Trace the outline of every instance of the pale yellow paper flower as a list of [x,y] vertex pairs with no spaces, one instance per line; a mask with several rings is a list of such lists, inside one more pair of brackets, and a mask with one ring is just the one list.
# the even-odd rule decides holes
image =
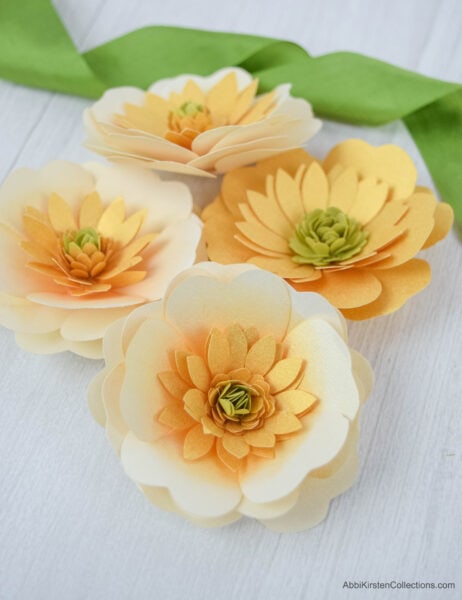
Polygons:
[[83,166],[57,160],[38,171],[21,169],[11,174],[0,189],[0,246],[3,259],[0,264],[0,324],[16,332],[17,343],[27,350],[39,353],[51,353],[67,350],[92,358],[101,357],[103,333],[108,326],[137,306],[161,298],[172,278],[195,262],[202,224],[192,212],[192,198],[187,187],[177,182],[163,182],[154,173],[130,167],[109,167],[94,163]]
[[429,189],[416,187],[416,170],[410,157],[397,146],[387,145],[376,148],[361,140],[347,140],[334,147],[324,161],[320,162],[300,148],[260,162],[256,166],[234,170],[224,177],[220,194],[203,212],[204,234],[210,259],[225,264],[247,261],[285,278],[296,290],[317,292],[323,295],[349,319],[361,320],[393,312],[413,295],[425,287],[430,281],[430,268],[427,262],[414,256],[422,249],[429,247],[445,237],[452,225],[453,213],[449,205],[438,201]]
[[330,500],[352,485],[357,469],[358,410],[371,389],[372,373],[366,360],[347,347],[345,323],[340,313],[318,294],[296,292],[281,278],[249,265],[222,266],[215,263],[201,263],[179,275],[171,284],[163,301],[147,304],[111,326],[104,337],[106,368],[96,376],[89,388],[89,402],[93,415],[106,429],[109,440],[119,455],[126,472],[154,504],[207,526],[223,525],[245,516],[254,517],[274,530],[289,531],[313,527],[326,516]]
[[85,112],[84,117],[87,133],[86,146],[114,161],[133,163],[142,167],[195,175],[210,176],[237,168],[301,145],[320,129],[320,121],[314,118],[310,104],[304,100],[290,97],[290,84],[280,85],[269,93],[256,96],[258,81],[253,79],[249,73],[239,68],[224,68],[207,77],[184,75],[155,82],[147,92],[135,87],[114,88],[106,92],[101,99]]

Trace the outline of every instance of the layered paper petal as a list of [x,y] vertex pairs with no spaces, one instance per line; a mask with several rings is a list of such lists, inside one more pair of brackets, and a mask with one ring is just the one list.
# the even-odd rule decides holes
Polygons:
[[400,148],[390,145],[375,148],[360,140],[348,140],[335,147],[321,163],[299,148],[260,162],[254,167],[241,168],[230,172],[224,177],[220,194],[202,213],[207,251],[210,259],[225,264],[244,261],[272,272],[285,279],[297,291],[311,291],[321,294],[349,318],[364,319],[392,312],[429,282],[429,270],[421,260],[414,258],[417,253],[444,238],[452,224],[453,215],[450,206],[437,201],[430,190],[416,186],[416,170],[409,156]]
[[89,403],[95,419],[106,428],[107,434],[127,473],[154,505],[176,512],[201,525],[216,526],[232,522],[244,515],[258,519],[277,530],[313,527],[326,515],[330,499],[351,485],[356,466],[357,423],[360,406],[370,392],[372,377],[367,361],[347,347],[345,323],[339,312],[319,294],[297,292],[279,277],[249,265],[222,266],[211,262],[200,264],[179,274],[171,283],[163,300],[142,306],[108,328],[104,342],[106,366],[89,387]]
[[301,145],[318,131],[321,124],[314,117],[309,103],[302,99],[290,98],[290,85],[283,84],[266,94],[257,96],[258,81],[252,79],[249,73],[239,68],[224,68],[207,77],[192,75],[182,75],[172,79],[164,79],[152,84],[147,92],[135,88],[125,87],[108,90],[97,103],[85,111],[84,120],[87,132],[86,146],[114,161],[132,164],[148,169],[162,170],[194,175],[211,176],[244,166]]
[[2,256],[0,263],[0,323],[16,332],[18,344],[33,352],[53,353],[68,350],[93,358],[101,358],[103,333],[114,321],[129,314],[133,308],[162,297],[170,282],[178,273],[195,262],[201,238],[202,222],[193,212],[191,194],[185,185],[175,182],[164,182],[153,173],[131,167],[109,167],[94,163],[84,166],[57,160],[38,171],[23,169],[11,174],[0,189],[0,248]]

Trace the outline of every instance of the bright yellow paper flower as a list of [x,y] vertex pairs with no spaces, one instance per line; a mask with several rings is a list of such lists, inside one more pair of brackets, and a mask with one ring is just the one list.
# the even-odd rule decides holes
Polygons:
[[330,500],[352,485],[357,469],[358,416],[360,405],[370,390],[373,378],[367,361],[347,347],[345,323],[339,312],[318,294],[299,294],[277,276],[248,265],[221,266],[214,263],[202,263],[180,274],[171,284],[163,301],[147,304],[111,326],[104,339],[106,368],[96,376],[89,389],[89,405],[96,419],[105,426],[110,441],[120,455],[125,470],[153,503],[205,525],[223,525],[246,515],[256,518],[275,530],[297,530],[314,526],[326,516]]
[[207,176],[228,171],[301,145],[320,129],[320,121],[314,118],[309,103],[304,100],[290,97],[290,84],[279,85],[272,92],[256,97],[258,82],[241,68],[225,68],[207,77],[187,75],[161,80],[153,84],[147,92],[133,87],[114,88],[106,92],[98,102],[85,112],[84,119],[88,136],[86,146],[114,161],[122,161],[144,167],[188,174]]
[[163,182],[153,173],[127,167],[107,167],[96,163],[83,166],[57,160],[38,171],[20,169],[7,178],[0,190],[0,243],[3,259],[0,265],[0,323],[15,331],[18,343],[27,350],[40,353],[49,353],[70,350],[84,356],[96,358],[101,356],[101,339],[107,326],[140,304],[160,298],[173,277],[194,263],[201,234],[201,222],[192,212],[192,199],[187,187],[179,183]]
[[437,201],[428,189],[416,187],[416,170],[409,156],[398,147],[390,145],[375,148],[360,140],[350,140],[335,146],[322,164],[300,149],[260,162],[257,166],[235,170],[225,176],[219,197],[203,211],[204,231],[210,259],[222,263],[249,262],[285,278],[297,290],[319,292],[351,319],[360,320],[392,312],[430,282],[430,267],[424,260],[414,258],[416,253],[442,239],[451,227],[453,215],[449,205]]

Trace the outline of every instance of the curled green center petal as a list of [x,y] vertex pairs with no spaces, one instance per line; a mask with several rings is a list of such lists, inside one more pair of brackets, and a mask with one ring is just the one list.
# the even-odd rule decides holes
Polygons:
[[173,112],[180,117],[195,117],[199,113],[205,113],[205,108],[202,104],[196,103],[192,101],[186,101],[177,109]]
[[289,241],[289,245],[294,254],[291,259],[298,264],[311,264],[317,266],[324,266],[346,260],[358,254],[367,243],[368,234],[356,220],[335,207],[330,207],[326,210],[317,209],[305,215],[295,229],[295,234]]
[[75,247],[76,245],[81,251],[87,244],[92,244],[99,251],[101,242],[100,236],[94,228],[90,227],[86,227],[81,229],[77,231],[71,232],[63,236],[63,244],[65,249],[68,254],[71,250],[71,246]]
[[252,402],[252,397],[256,392],[250,387],[240,383],[228,381],[221,384],[217,401],[220,406],[228,417],[238,417],[247,415],[251,412]]

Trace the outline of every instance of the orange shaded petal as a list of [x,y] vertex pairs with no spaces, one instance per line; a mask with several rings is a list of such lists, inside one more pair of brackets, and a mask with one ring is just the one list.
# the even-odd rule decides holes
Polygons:
[[207,95],[206,102],[206,106],[210,111],[214,124],[229,124],[229,118],[235,106],[238,96],[238,90],[236,73],[232,71],[225,75],[220,81],[211,88]]
[[391,144],[375,147],[359,139],[350,139],[339,144],[331,150],[324,162],[325,170],[330,171],[333,166],[339,164],[345,167],[351,167],[363,179],[370,176],[378,178],[388,184],[391,189],[390,199],[405,198],[411,195],[414,189],[416,180],[416,169],[411,159],[404,150]]
[[235,472],[239,470],[241,464],[240,460],[231,454],[225,449],[221,438],[216,439],[216,449],[217,455],[221,462],[228,468],[232,471]]
[[80,228],[85,228],[89,227],[96,228],[99,221],[104,211],[104,208],[100,197],[98,193],[95,191],[85,197],[80,208],[79,223]]
[[196,460],[203,457],[208,454],[214,445],[216,438],[211,435],[207,435],[203,433],[202,425],[198,424],[187,432],[184,441],[183,454],[185,459],[190,460]]
[[254,79],[248,86],[241,91],[238,97],[235,105],[232,112],[229,117],[229,124],[236,124],[243,116],[249,108],[255,96],[258,86],[258,79]]
[[303,413],[313,406],[313,404],[317,402],[317,398],[308,392],[297,389],[295,390],[289,390],[279,393],[276,397],[278,406],[281,410],[298,415]]
[[72,231],[78,228],[71,210],[69,206],[59,195],[52,193],[49,198],[48,203],[48,215],[51,223],[55,231],[61,232]]
[[186,413],[181,405],[171,404],[166,407],[162,410],[157,418],[158,422],[174,431],[180,431],[191,428],[197,423]]
[[202,391],[195,389],[191,389],[186,392],[183,398],[184,406],[185,411],[195,420],[200,422],[203,417],[207,416],[207,404],[206,395]]
[[182,400],[184,395],[188,390],[188,385],[180,378],[178,374],[172,371],[166,371],[157,374],[157,376],[165,390],[178,400]]
[[346,168],[331,181],[328,205],[337,208],[348,214],[358,193],[358,183],[356,174],[352,168]]
[[269,335],[258,340],[250,349],[245,360],[245,367],[254,373],[265,375],[272,367],[276,357],[276,343],[273,336]]
[[244,438],[250,445],[254,447],[265,448],[271,448],[276,444],[276,439],[274,433],[264,429],[256,429],[258,430],[249,431],[244,434]]
[[396,240],[388,249],[392,256],[381,263],[376,267],[382,269],[393,267],[403,263],[416,255],[423,245],[433,229],[433,215],[436,203],[435,199],[432,195],[424,193],[416,193],[407,202],[409,210],[399,223],[399,227],[404,229],[405,233]]
[[235,435],[226,432],[222,439],[223,446],[225,450],[236,458],[241,459],[248,455],[250,449],[248,444],[243,436]]
[[440,202],[438,202],[435,207],[434,218],[434,226],[432,231],[422,247],[422,249],[430,247],[445,237],[451,228],[454,220],[454,212],[450,205]]
[[382,290],[381,284],[375,272],[352,268],[346,270],[331,272],[323,271],[323,275],[321,279],[313,282],[301,283],[292,283],[293,287],[300,291],[311,291],[316,292],[322,295],[337,308],[355,308],[373,302],[380,294]]
[[210,334],[207,345],[207,362],[211,373],[214,375],[222,373],[226,373],[229,369],[231,359],[229,346],[226,335],[215,329]]
[[236,325],[231,325],[226,331],[230,354],[230,369],[233,370],[242,368],[244,366],[246,358],[248,345],[247,344],[247,339],[244,332],[240,326]]
[[193,385],[204,392],[208,391],[210,384],[210,374],[206,364],[203,358],[199,356],[195,355],[191,355],[186,358],[187,366],[189,377]]
[[289,387],[297,378],[304,364],[303,359],[294,357],[283,359],[276,363],[266,376],[266,380],[270,385],[272,393],[277,393]]
[[431,272],[430,267],[427,262],[420,259],[413,259],[405,263],[394,268],[378,271],[373,271],[375,276],[382,286],[382,291],[379,297],[375,301],[360,307],[342,311],[345,317],[352,320],[362,320],[390,313],[398,309],[412,296],[427,286],[431,278]]
[[277,435],[285,435],[302,429],[302,424],[294,414],[281,411],[270,417],[265,422],[264,428],[269,431]]

